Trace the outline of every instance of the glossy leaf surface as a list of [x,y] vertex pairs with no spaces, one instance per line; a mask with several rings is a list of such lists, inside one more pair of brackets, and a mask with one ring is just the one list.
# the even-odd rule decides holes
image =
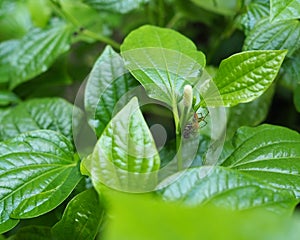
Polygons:
[[73,147],[69,140],[60,134],[49,130],[39,130],[22,134],[17,137],[4,142],[0,143],[0,159],[1,163],[0,174],[0,206],[1,211],[0,232],[4,232],[12,228],[18,221],[13,219],[36,217],[50,211],[56,207],[64,200],[65,200],[81,179],[81,175],[77,166],[77,163],[73,156]]
[[72,140],[72,123],[73,105],[62,99],[58,98],[47,98],[43,99],[36,99],[30,100],[26,102],[21,103],[11,110],[2,120],[0,128],[0,139],[5,140],[16,136],[21,133],[36,130],[42,129],[46,129],[56,131],[61,133],[65,136],[70,140]]
[[54,239],[74,239],[83,240],[94,239],[99,230],[99,227],[102,222],[104,213],[103,208],[100,204],[98,194],[92,189],[80,193],[73,198],[68,204],[62,218],[52,229]]
[[270,14],[271,20],[275,20],[274,21],[278,20],[295,19],[299,19],[300,17],[300,1],[298,0],[270,0]]
[[300,169],[300,134],[295,131],[283,127],[268,125],[262,125],[255,128],[243,127],[238,130],[233,142],[234,151],[231,154],[222,165],[238,170],[253,176],[275,186],[283,191],[288,190],[292,192],[299,198],[300,196],[300,181],[299,177]]
[[[90,125],[95,129],[98,137],[99,137],[112,117],[117,103],[120,108],[121,97],[128,92],[138,86],[138,82],[133,78],[125,67],[122,58],[108,45],[96,62],[89,76],[85,92],[85,108],[87,112]],[[123,106],[125,100],[129,100],[127,96],[122,100]]]
[[210,204],[235,210],[243,210],[257,208],[264,208],[270,211],[279,212],[292,211],[292,210],[296,203],[294,196],[291,192],[283,190],[279,192],[276,188],[255,178],[239,172],[237,171],[220,167],[202,167],[188,170],[176,181],[161,191],[162,198],[168,201],[174,201],[183,203],[190,206],[195,206],[199,205]]
[[[268,89],[277,75],[278,72],[286,54],[286,51],[280,50],[268,51],[247,51],[236,54],[222,61],[218,71],[214,79],[213,79],[217,87],[219,92],[213,92],[206,96],[205,101],[212,105],[219,106],[217,105],[233,106],[238,104],[252,101],[261,95]],[[217,100],[220,93],[223,103]]]
[[81,166],[82,172],[87,173],[91,176],[95,188],[99,191],[102,183],[113,188],[126,191],[140,191],[144,189],[153,188],[156,183],[156,175],[154,171],[158,170],[160,165],[160,159],[155,144],[154,140],[139,108],[138,100],[135,96],[108,124],[97,143],[92,154],[82,162]]
[[126,66],[132,74],[143,86],[146,90],[149,96],[156,99],[164,102],[172,106],[179,100],[183,93],[183,89],[184,85],[189,84],[193,85],[196,84],[205,64],[205,57],[203,53],[197,50],[193,42],[184,36],[174,30],[161,28],[147,25],[139,28],[131,32],[125,39],[121,47],[121,54],[125,61]]
[[68,50],[69,48],[71,34],[71,30],[70,26],[57,22],[56,25],[51,27],[46,30],[42,30],[37,28],[31,30],[21,39],[17,45],[15,43],[13,50],[5,55],[6,63],[11,71],[6,72],[6,80],[10,81],[10,87],[11,89],[47,70],[50,65],[54,62],[57,57]]
[[258,23],[250,32],[247,37],[245,41],[243,46],[244,50],[281,50],[285,49],[288,50],[288,56],[291,56],[294,52],[296,50],[300,47],[300,22],[297,20],[280,21],[272,23],[271,24],[268,17]]

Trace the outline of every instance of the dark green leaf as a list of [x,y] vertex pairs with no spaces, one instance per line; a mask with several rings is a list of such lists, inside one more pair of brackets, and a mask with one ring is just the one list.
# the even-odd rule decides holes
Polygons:
[[243,127],[238,130],[233,141],[234,150],[222,165],[238,170],[256,177],[280,189],[280,191],[291,190],[299,199],[300,195],[300,134],[287,128],[269,125],[262,125],[255,128]]
[[34,99],[20,104],[11,110],[7,115],[2,118],[0,129],[0,139],[8,139],[16,136],[21,133],[41,129],[46,129],[56,131],[61,133],[66,136],[69,140],[73,141],[72,127],[73,109],[73,105],[62,99],[58,98],[46,98],[44,99]]
[[159,169],[160,163],[160,159],[153,138],[140,110],[137,98],[135,96],[121,111],[116,114],[106,127],[96,145],[93,153],[87,158],[82,161],[81,168],[84,173],[89,173],[96,189],[99,191],[102,183],[111,187],[125,191],[134,191],[153,190],[156,184],[157,177],[155,171]]
[[42,30],[37,28],[30,31],[21,39],[19,44],[10,54],[9,59],[9,63],[11,70],[9,77],[10,83],[10,88],[13,89],[18,85],[36,76],[41,73],[46,71],[50,65],[54,62],[57,57],[68,50],[69,48],[71,32],[71,27],[67,25],[60,22],[55,22],[52,27],[45,30]]
[[[109,46],[107,46],[95,64],[89,76],[85,92],[85,108],[87,112],[90,125],[95,129],[98,137],[99,137],[110,120],[115,109],[115,105],[118,103],[122,96],[138,85],[138,83],[125,68],[122,58]],[[126,97],[124,101],[128,100]]]
[[99,227],[102,222],[104,214],[103,208],[100,204],[98,194],[92,189],[83,192],[74,197],[68,204],[61,220],[52,228],[52,232],[55,239],[59,240],[60,239],[85,240],[94,239],[99,229]]
[[296,50],[300,47],[300,22],[297,20],[280,21],[272,23],[271,24],[268,17],[258,23],[249,33],[245,41],[244,46],[244,50],[277,50],[284,49],[288,50],[288,56],[291,56],[294,52]]
[[276,188],[255,178],[239,172],[237,171],[220,167],[207,167],[196,168],[187,170],[182,177],[161,191],[161,195],[164,200],[180,202],[191,206],[208,204],[212,204],[220,207],[224,207],[235,210],[243,210],[257,208],[262,208],[276,212],[291,212],[296,203],[294,195],[290,192],[284,190],[280,191]]
[[195,45],[190,40],[174,30],[161,28],[147,25],[139,28],[131,32],[125,39],[121,47],[121,53],[125,61],[126,66],[132,74],[145,88],[149,96],[156,99],[164,102],[172,106],[176,105],[183,93],[183,87],[187,84],[195,85],[199,81],[199,77],[205,64],[205,57],[203,53],[197,50]]
[[262,19],[269,16],[269,11],[270,5],[269,0],[255,0],[250,2],[250,4],[246,6],[246,13],[243,14],[239,16],[238,21],[243,27],[247,35],[253,28],[256,24],[258,22]]
[[300,17],[300,1],[298,0],[270,0],[270,14],[271,20],[275,21],[278,20],[297,19],[299,19]]
[[237,13],[241,6],[241,1],[237,0],[229,0],[225,1],[219,0],[208,0],[204,1],[200,0],[192,0],[195,4],[209,11],[224,15],[233,15]]
[[228,109],[227,126],[226,130],[226,134],[227,140],[231,138],[239,127],[244,126],[255,126],[264,121],[267,116],[273,97],[274,91],[274,87],[271,86],[265,93],[255,100],[248,103],[242,103]]
[[[236,54],[222,61],[218,71],[214,80],[218,90],[206,95],[205,101],[210,105],[215,106],[223,105],[226,106],[233,106],[238,104],[252,101],[258,97],[270,87],[278,72],[286,54],[286,51],[281,50],[265,51],[249,51]],[[223,101],[223,102],[219,100],[219,93]]]
[[140,7],[141,5],[146,3],[150,1],[148,0],[120,0],[122,1],[116,0],[84,0],[84,4],[85,3],[96,9],[100,11],[106,10],[114,12],[122,13],[126,13],[132,10]]
[[36,217],[52,210],[65,200],[81,179],[81,175],[77,166],[77,163],[73,156],[74,152],[71,142],[61,134],[48,130],[39,130],[22,134],[17,137],[4,142],[0,143],[0,206],[1,211],[0,216],[0,233],[7,231],[16,225],[18,221],[13,219]]
[[25,227],[18,230],[17,233],[7,239],[10,240],[42,240],[40,239],[47,240],[53,240],[52,236],[51,235],[51,229],[50,227],[40,226],[27,226],[29,227]]

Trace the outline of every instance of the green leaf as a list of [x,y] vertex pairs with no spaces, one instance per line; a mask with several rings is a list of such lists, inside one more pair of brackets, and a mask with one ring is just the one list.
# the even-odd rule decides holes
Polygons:
[[243,48],[245,50],[277,50],[284,49],[288,50],[288,56],[291,56],[294,52],[296,50],[300,47],[300,22],[297,20],[280,21],[278,22],[270,23],[269,18],[266,18],[259,22],[250,32],[245,40]]
[[274,86],[271,86],[265,93],[255,100],[248,103],[241,103],[235,106],[228,109],[227,123],[226,134],[227,139],[232,138],[237,129],[242,126],[255,126],[259,124],[266,119],[270,107],[272,102],[274,91]]
[[233,141],[234,150],[231,154],[225,161],[223,165],[251,175],[268,183],[280,189],[280,191],[288,190],[292,192],[299,198],[300,194],[300,137],[299,133],[283,127],[268,125],[262,125],[255,128],[243,127],[238,130]]
[[11,240],[42,240],[40,239],[47,240],[51,240],[53,239],[51,235],[51,229],[50,227],[42,226],[26,226],[28,227],[24,227],[18,230],[17,233],[6,239]]
[[[85,109],[86,109],[90,125],[94,128],[98,137],[99,137],[110,120],[115,109],[115,105],[120,103],[119,101],[123,95],[138,86],[138,83],[125,68],[122,58],[108,45],[96,62],[89,76],[86,87],[85,94]],[[124,101],[128,100],[127,98],[122,101]]]
[[300,1],[298,0],[270,0],[270,16],[272,21],[282,20],[293,19],[299,19],[300,17]]
[[237,13],[241,6],[241,1],[237,0],[229,0],[225,1],[219,0],[205,0],[207,1],[199,0],[192,0],[195,4],[209,11],[224,15],[234,15]]
[[156,170],[158,170],[160,165],[160,159],[153,138],[140,110],[139,109],[138,101],[135,96],[121,111],[117,113],[114,117],[108,124],[97,143],[93,152],[90,156],[82,161],[81,171],[90,173],[91,178],[96,189],[100,192],[101,184],[109,185],[107,186],[125,191],[134,191],[153,190],[156,184]]
[[71,142],[73,139],[72,127],[73,109],[73,105],[62,99],[58,98],[46,98],[44,99],[35,99],[31,100],[21,103],[11,110],[7,115],[2,118],[0,129],[0,139],[8,139],[16,136],[21,133],[36,130],[42,129],[46,129],[56,131],[61,133],[67,137]]
[[45,72],[48,68],[55,60],[58,56],[65,52],[69,49],[71,33],[72,32],[70,26],[59,22],[52,23],[53,26],[45,30],[42,30],[37,28],[33,29],[26,34],[20,41],[19,45],[10,53],[9,59],[9,63],[12,71],[9,76],[10,84],[10,88],[12,89],[24,82],[27,81],[43,72]]
[[296,203],[294,195],[290,192],[284,190],[280,191],[276,188],[255,178],[239,172],[237,171],[220,167],[207,167],[196,168],[190,169],[185,172],[183,176],[160,192],[163,199],[167,201],[176,201],[191,206],[210,204],[220,207],[236,210],[244,210],[256,208],[262,208],[270,211],[279,212],[289,212],[291,213]]
[[247,36],[249,32],[249,31],[253,29],[253,28],[256,24],[258,22],[262,19],[269,16],[269,11],[270,5],[269,0],[255,0],[250,2],[250,4],[246,6],[246,13],[242,14],[239,16],[237,21],[242,25],[246,33]]
[[294,104],[296,108],[297,111],[300,112],[300,80],[298,84],[297,85],[297,86],[294,91],[294,96],[293,101],[294,99]]
[[0,216],[0,233],[7,231],[13,227],[17,222],[15,219],[36,217],[50,211],[63,202],[75,187],[82,177],[77,166],[77,161],[73,158],[74,152],[73,147],[70,141],[61,134],[48,130],[39,130],[22,134],[17,137],[4,142],[0,143],[0,206],[1,211]]
[[140,7],[141,5],[146,3],[150,1],[148,0],[123,0],[119,1],[113,0],[84,0],[84,4],[85,3],[98,10],[101,11],[105,10],[114,12],[123,13],[123,14]]
[[286,58],[282,65],[282,72],[280,78],[280,84],[281,84],[285,87],[293,91],[296,87],[297,83],[300,83],[300,71],[299,73],[300,65],[300,49],[299,49],[290,57]]
[[11,73],[11,67],[9,63],[9,59],[11,55],[11,52],[18,47],[20,43],[19,40],[8,40],[10,41],[5,41],[0,43],[0,83],[4,83],[8,81],[9,81],[9,77]]
[[175,204],[165,203],[158,200],[149,199],[139,195],[122,196],[117,195],[111,200],[112,206],[111,215],[114,216],[107,228],[105,239],[110,240],[130,239],[131,240],[166,240],[168,239],[181,240],[251,240],[255,239],[262,240],[297,240],[299,237],[299,218],[286,217],[272,213],[258,210],[240,211],[230,211],[210,206],[186,207],[179,204]]
[[[286,54],[286,51],[281,50],[265,51],[249,51],[236,54],[222,61],[220,65],[219,70],[213,80],[218,89],[219,92],[215,91],[208,94],[205,100],[210,106],[218,106],[222,105],[227,106],[233,106],[242,103],[249,102],[257,98],[270,87],[278,72]],[[220,94],[223,102],[219,101],[218,94]]]
[[149,96],[156,99],[164,102],[172,106],[175,105],[182,95],[184,85],[188,84],[195,85],[199,79],[202,70],[205,65],[205,57],[203,53],[197,50],[193,42],[179,33],[173,30],[146,25],[139,28],[131,32],[125,39],[121,47],[121,54],[125,61],[126,66],[134,77],[144,86]]
[[98,194],[92,189],[80,193],[71,200],[68,204],[62,218],[58,223],[53,226],[52,231],[54,239],[70,239],[75,240],[90,239],[94,239],[99,230],[99,227],[102,222],[104,214],[103,208],[100,204]]
[[12,92],[4,90],[0,90],[0,106],[4,106],[8,105],[12,103],[16,103],[20,101],[20,99]]

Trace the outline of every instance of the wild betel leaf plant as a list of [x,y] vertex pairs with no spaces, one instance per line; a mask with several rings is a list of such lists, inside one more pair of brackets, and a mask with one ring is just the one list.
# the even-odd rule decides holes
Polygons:
[[[120,1],[110,0],[28,0],[20,1],[0,0],[0,235],[0,239],[104,239],[111,240],[134,239],[299,239],[299,218],[291,217],[300,198],[300,133],[284,126],[264,123],[276,91],[293,97],[293,109],[300,110],[300,77],[299,73],[300,39],[300,0],[205,0],[159,0]],[[78,91],[75,105],[62,98],[61,89],[73,82],[72,78],[85,77],[78,68],[87,68],[90,73]],[[228,38],[233,41],[236,30],[244,34],[239,51],[232,50],[216,68],[218,53]],[[190,25],[205,28],[206,40],[195,45],[195,28]],[[99,42],[106,44],[97,60],[89,60],[96,50],[88,47]],[[79,51],[76,47],[85,49],[82,58]],[[116,41],[124,37],[121,45]]]

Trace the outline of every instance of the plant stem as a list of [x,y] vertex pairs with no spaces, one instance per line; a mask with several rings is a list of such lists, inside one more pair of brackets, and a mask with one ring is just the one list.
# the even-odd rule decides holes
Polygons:
[[181,18],[183,17],[181,13],[176,13],[170,20],[166,25],[167,28],[174,28],[174,27]]
[[[98,41],[111,45],[114,48],[118,50],[120,49],[120,44],[108,37],[98,34],[87,29],[84,29],[81,33],[86,36]],[[58,14],[63,18],[68,21],[74,26],[78,28],[82,27],[79,21],[77,21],[77,19],[68,13],[63,10],[60,5],[53,0],[50,0],[51,6],[53,7],[54,11]]]
[[176,153],[177,159],[177,167],[178,171],[182,170],[183,168],[182,152],[181,147],[181,141],[180,124],[180,120],[178,111],[176,101],[173,101],[173,105],[172,109],[174,118],[176,133],[176,149],[177,155]]
[[120,50],[120,44],[112,39],[102,35],[96,33],[86,29],[81,33],[84,35],[91,38],[102,42],[110,45],[114,48],[118,50]]

